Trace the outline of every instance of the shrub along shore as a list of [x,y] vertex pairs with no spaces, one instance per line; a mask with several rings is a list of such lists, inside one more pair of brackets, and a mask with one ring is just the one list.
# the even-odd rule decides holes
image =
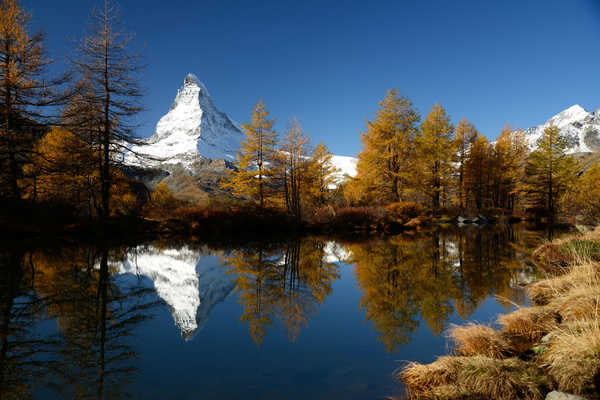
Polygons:
[[410,363],[398,372],[397,378],[404,382],[408,399],[529,399],[533,400],[542,399],[553,390],[585,396],[588,400],[598,398],[600,391],[600,226],[593,232],[570,236],[544,245],[534,252],[534,262],[548,273],[548,278],[529,285],[527,290],[532,306],[519,308],[512,313],[499,316],[496,327],[474,324],[452,327],[447,333],[453,345],[451,355],[440,357],[431,364]]

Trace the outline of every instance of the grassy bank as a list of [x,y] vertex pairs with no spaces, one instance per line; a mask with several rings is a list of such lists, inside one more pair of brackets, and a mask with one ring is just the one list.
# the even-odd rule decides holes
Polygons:
[[529,285],[527,289],[532,305],[498,317],[497,327],[473,324],[452,327],[447,333],[453,345],[451,355],[440,357],[431,364],[410,363],[400,370],[397,376],[405,385],[407,399],[544,399],[548,392],[555,390],[581,395],[594,400],[600,395],[600,227],[593,232],[569,237],[549,243],[539,248],[534,255],[535,263],[548,272],[548,278]]

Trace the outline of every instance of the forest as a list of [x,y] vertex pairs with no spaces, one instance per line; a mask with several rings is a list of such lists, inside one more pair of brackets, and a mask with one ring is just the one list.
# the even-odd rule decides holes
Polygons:
[[411,101],[395,89],[388,91],[361,135],[362,149],[358,156],[357,175],[341,177],[331,161],[332,155],[324,143],[313,146],[297,118],[289,122],[287,130],[278,136],[266,105],[260,100],[252,111],[250,120],[241,126],[245,135],[234,167],[219,182],[220,194],[203,203],[180,200],[164,182],[151,190],[132,177],[123,156],[141,141],[135,118],[143,109],[142,66],[118,18],[118,7],[109,3],[93,12],[88,33],[77,42],[65,73],[50,77],[51,58],[46,54],[42,32],[30,33],[31,15],[17,0],[0,1],[0,200],[5,231],[37,232],[43,230],[129,229],[186,232],[238,229],[240,225],[257,230],[375,231],[392,232],[439,222],[468,221],[474,218],[487,222],[526,219],[548,222],[596,223],[600,215],[600,187],[592,183],[600,181],[600,167],[587,159],[566,154],[567,142],[557,127],[549,126],[531,151],[522,130],[506,125],[495,142],[490,142],[464,117],[456,126],[442,105],[436,103],[423,119]]

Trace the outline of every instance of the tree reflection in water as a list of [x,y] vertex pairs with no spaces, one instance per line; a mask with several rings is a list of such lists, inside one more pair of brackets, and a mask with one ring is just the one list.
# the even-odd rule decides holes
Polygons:
[[240,320],[248,323],[250,335],[256,344],[261,344],[268,327],[272,326],[274,317],[278,317],[287,330],[289,340],[295,342],[302,327],[306,325],[310,317],[315,315],[319,306],[332,291],[332,282],[339,277],[339,267],[333,263],[326,262],[324,242],[312,238],[308,239],[295,239],[281,245],[273,245],[258,243],[239,250],[235,250],[228,256],[223,258],[222,262],[231,267],[231,272],[236,275],[240,302],[243,306],[243,312]]
[[455,312],[463,319],[468,318],[479,305],[490,295],[496,295],[505,307],[524,302],[524,294],[519,285],[519,280],[524,273],[527,256],[533,247],[540,243],[542,234],[506,226],[482,229],[475,227],[452,230],[440,230],[409,236],[401,236],[348,245],[352,256],[350,262],[355,264],[357,281],[362,292],[361,307],[365,310],[367,319],[373,323],[380,340],[389,352],[397,351],[398,347],[409,342],[412,334],[419,325],[419,316],[423,319],[434,334],[438,335],[446,329],[451,315]]
[[[129,376],[136,370],[132,362],[136,355],[127,339],[132,334],[133,328],[149,317],[148,309],[156,304],[151,296],[152,290],[135,285],[117,284],[110,268],[110,259],[123,253],[103,247],[87,248],[81,247],[51,251],[6,249],[0,261],[2,270],[1,324],[2,346],[0,354],[0,398],[30,398],[32,388],[40,387],[64,396],[80,399],[122,397]],[[56,330],[33,332],[34,325],[51,318],[56,320]]]

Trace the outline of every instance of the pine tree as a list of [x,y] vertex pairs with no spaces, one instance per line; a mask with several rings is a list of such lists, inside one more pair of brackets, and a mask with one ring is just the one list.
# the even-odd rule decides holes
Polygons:
[[[135,126],[131,119],[142,110],[139,100],[143,94],[138,82],[140,67],[137,54],[129,53],[132,37],[119,30],[119,8],[109,0],[105,0],[103,7],[92,12],[92,21],[89,34],[84,37],[78,49],[78,57],[72,60],[76,71],[81,75],[82,86],[79,91],[79,103],[72,106],[74,110],[93,110],[92,114],[84,114],[89,118],[79,119],[79,126],[84,128],[86,124],[91,123],[89,137],[93,137],[98,156],[97,162],[101,187],[100,216],[107,219],[111,212],[110,206],[111,188],[114,184],[112,180],[114,168],[119,167],[128,143],[139,143],[134,134]],[[69,115],[71,119],[77,120],[77,115]]]
[[272,174],[272,167],[275,156],[275,147],[277,140],[277,135],[273,128],[275,119],[268,119],[269,114],[264,103],[260,100],[254,107],[250,123],[241,125],[245,133],[245,138],[241,145],[241,151],[238,155],[236,166],[237,171],[231,173],[230,179],[222,184],[223,188],[232,190],[233,194],[258,203],[260,209],[264,209],[265,201],[268,196],[266,179],[270,178]]
[[55,79],[46,80],[43,76],[50,62],[44,51],[43,44],[44,37],[40,32],[30,35],[28,29],[32,16],[20,7],[19,0],[0,0],[0,172],[2,182],[0,195],[15,198],[21,198],[21,190],[18,184],[23,165],[32,158],[34,142],[41,132],[38,122],[47,122],[48,116],[42,110],[48,106],[60,105],[64,97],[57,91],[67,78],[66,76]]
[[456,161],[458,165],[457,175],[457,184],[459,205],[462,210],[464,208],[466,195],[464,179],[464,174],[465,164],[470,150],[474,142],[478,135],[478,132],[473,124],[463,118],[459,123],[455,133],[454,146],[456,150]]
[[375,115],[373,121],[367,121],[367,132],[360,135],[364,149],[358,154],[357,175],[350,183],[349,193],[355,192],[359,198],[370,202],[384,203],[400,201],[409,182],[412,168],[411,163],[413,151],[413,140],[418,130],[419,115],[408,98],[401,96],[397,88],[387,92],[386,96],[379,104],[379,108]]
[[436,211],[440,208],[442,192],[450,183],[453,173],[452,168],[452,162],[455,153],[453,143],[453,138],[454,128],[449,117],[443,107],[439,104],[435,104],[421,125],[421,129],[420,133],[417,137],[416,143],[418,166],[416,169],[420,174],[420,184],[425,195],[430,198],[433,209]]
[[565,154],[568,144],[565,138],[560,135],[560,129],[552,124],[544,129],[542,136],[536,141],[537,149],[531,153],[526,168],[527,177],[523,188],[526,194],[530,206],[544,209],[552,222],[556,214],[558,202],[557,201],[575,181],[576,171],[575,161],[571,155]]

